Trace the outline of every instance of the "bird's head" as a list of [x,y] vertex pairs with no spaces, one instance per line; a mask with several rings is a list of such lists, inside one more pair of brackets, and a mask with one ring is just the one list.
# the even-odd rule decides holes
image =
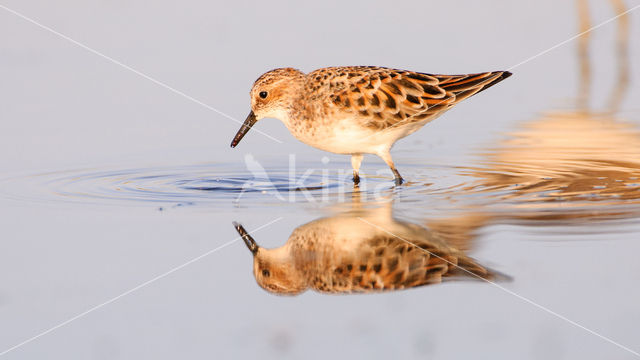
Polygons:
[[296,69],[290,68],[279,68],[268,72],[259,77],[255,82],[250,92],[251,100],[251,111],[231,143],[231,147],[235,147],[258,120],[268,117],[275,118],[286,121],[288,112],[294,102],[301,93],[305,77],[304,73]]
[[281,295],[297,295],[305,291],[309,287],[303,276],[296,268],[294,262],[289,255],[287,246],[274,249],[266,249],[259,246],[240,224],[234,222],[234,226],[243,239],[254,258],[253,265],[253,271],[257,284],[269,292]]

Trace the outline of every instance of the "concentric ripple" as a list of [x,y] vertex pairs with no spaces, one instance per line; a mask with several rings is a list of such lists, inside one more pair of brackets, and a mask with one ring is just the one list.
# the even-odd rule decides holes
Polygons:
[[548,218],[569,219],[573,222],[584,219],[606,218],[615,219],[635,217],[640,213],[640,173],[637,168],[626,163],[589,161],[577,162],[556,161],[550,166],[535,166],[514,162],[504,163],[496,161],[473,167],[431,166],[408,163],[402,168],[409,182],[399,187],[394,187],[391,174],[374,175],[365,172],[360,187],[354,189],[348,164],[334,164],[332,169],[314,169],[310,164],[298,164],[298,172],[290,173],[288,168],[268,166],[257,168],[240,164],[207,163],[203,164],[120,169],[88,169],[40,174],[0,180],[0,194],[6,198],[36,202],[54,203],[65,202],[102,205],[151,206],[162,208],[188,206],[202,206],[222,210],[237,206],[267,207],[292,203],[350,203],[356,195],[359,202],[394,199],[397,206],[418,218],[424,216],[445,216],[453,212],[479,212],[486,216],[524,223],[532,218]]
[[282,197],[282,194],[294,191],[313,191],[336,188],[341,185],[338,181],[323,182],[322,176],[311,174],[301,179],[290,180],[285,171],[277,171],[257,177],[246,171],[232,167],[208,164],[197,165],[127,169],[119,170],[81,170],[42,174],[3,180],[3,192],[6,197],[23,200],[42,201],[62,201],[99,203],[114,202],[128,202],[185,205],[205,204],[213,202],[238,200],[242,198],[255,200],[258,196],[262,198],[266,195],[270,198]]
[[[100,204],[119,203],[125,202],[143,204],[155,203],[161,206],[206,205],[216,203],[237,203],[242,201],[253,204],[281,202],[338,201],[347,197],[354,191],[350,172],[334,170],[308,170],[290,173],[288,169],[274,168],[255,170],[248,170],[240,165],[224,164],[198,164],[196,165],[149,167],[111,170],[87,169],[31,175],[1,180],[2,188],[0,192],[4,197],[21,200],[44,202],[76,202]],[[374,176],[366,177],[358,190],[362,192],[387,191],[394,187],[390,176]]]

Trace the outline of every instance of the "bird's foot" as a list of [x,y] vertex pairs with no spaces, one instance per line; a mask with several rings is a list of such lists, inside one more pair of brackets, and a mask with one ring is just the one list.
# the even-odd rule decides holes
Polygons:
[[404,183],[404,180],[398,171],[394,168],[392,168],[392,171],[394,175],[395,185],[398,186]]
[[353,178],[353,180],[354,186],[358,186],[360,182],[360,178],[358,173],[354,171]]

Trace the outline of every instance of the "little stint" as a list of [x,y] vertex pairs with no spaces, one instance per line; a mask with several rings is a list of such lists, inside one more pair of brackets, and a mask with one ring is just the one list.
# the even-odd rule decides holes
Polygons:
[[435,75],[380,67],[354,66],[322,68],[307,74],[292,68],[280,68],[265,73],[256,80],[251,90],[251,112],[233,139],[230,147],[235,147],[258,120],[268,117],[281,120],[294,137],[306,144],[329,152],[351,155],[354,183],[359,184],[359,170],[363,154],[375,154],[382,158],[394,174],[396,185],[404,182],[393,162],[389,151],[396,141],[413,133],[461,101],[509,77],[512,73],[505,71],[488,72],[464,75]]

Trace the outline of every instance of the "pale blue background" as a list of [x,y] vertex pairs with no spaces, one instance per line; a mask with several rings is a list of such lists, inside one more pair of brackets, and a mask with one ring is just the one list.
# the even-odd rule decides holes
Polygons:
[[[333,297],[310,293],[294,298],[275,297],[259,289],[252,277],[250,255],[238,242],[6,355],[7,359],[341,358],[592,358],[627,359],[632,355],[485,283],[457,283],[382,295]],[[274,67],[291,66],[307,71],[330,65],[378,65],[437,73],[461,73],[505,69],[576,34],[578,27],[573,1],[504,1],[326,2],[310,4],[296,2],[40,1],[5,0],[1,3],[241,120],[249,113],[249,87],[259,74]],[[316,167],[326,155],[336,167],[347,166],[347,159],[312,149],[294,140],[281,123],[272,119],[260,122],[256,127],[284,141],[281,145],[252,131],[237,149],[228,148],[238,124],[0,9],[0,174],[2,178],[85,168],[111,169],[183,165],[211,162],[226,164],[241,163],[248,152],[265,164],[285,164],[289,153]],[[157,204],[75,204],[35,199],[14,180],[0,199],[0,352],[236,237],[231,221],[241,221],[251,230],[280,216],[284,219],[254,235],[267,246],[280,246],[295,227],[327,213],[322,207],[302,205],[253,208],[249,202],[235,208],[228,200],[217,205],[157,211]],[[634,221],[603,234],[558,235],[507,225],[485,228],[474,256],[517,279],[506,287],[639,351],[640,227]],[[395,148],[396,163],[418,158],[428,165],[471,163],[475,150],[493,144],[507,131],[549,109],[569,106],[578,86],[574,43],[570,43],[513,70],[513,78],[466,102]],[[614,82],[613,22],[593,32],[592,51],[594,64],[593,103],[598,107]],[[640,69],[634,68],[622,116],[638,123]],[[639,64],[640,9],[631,15],[631,64]],[[590,2],[594,24],[614,16],[608,2]],[[372,173],[385,167],[378,159],[366,158],[363,171]]]

